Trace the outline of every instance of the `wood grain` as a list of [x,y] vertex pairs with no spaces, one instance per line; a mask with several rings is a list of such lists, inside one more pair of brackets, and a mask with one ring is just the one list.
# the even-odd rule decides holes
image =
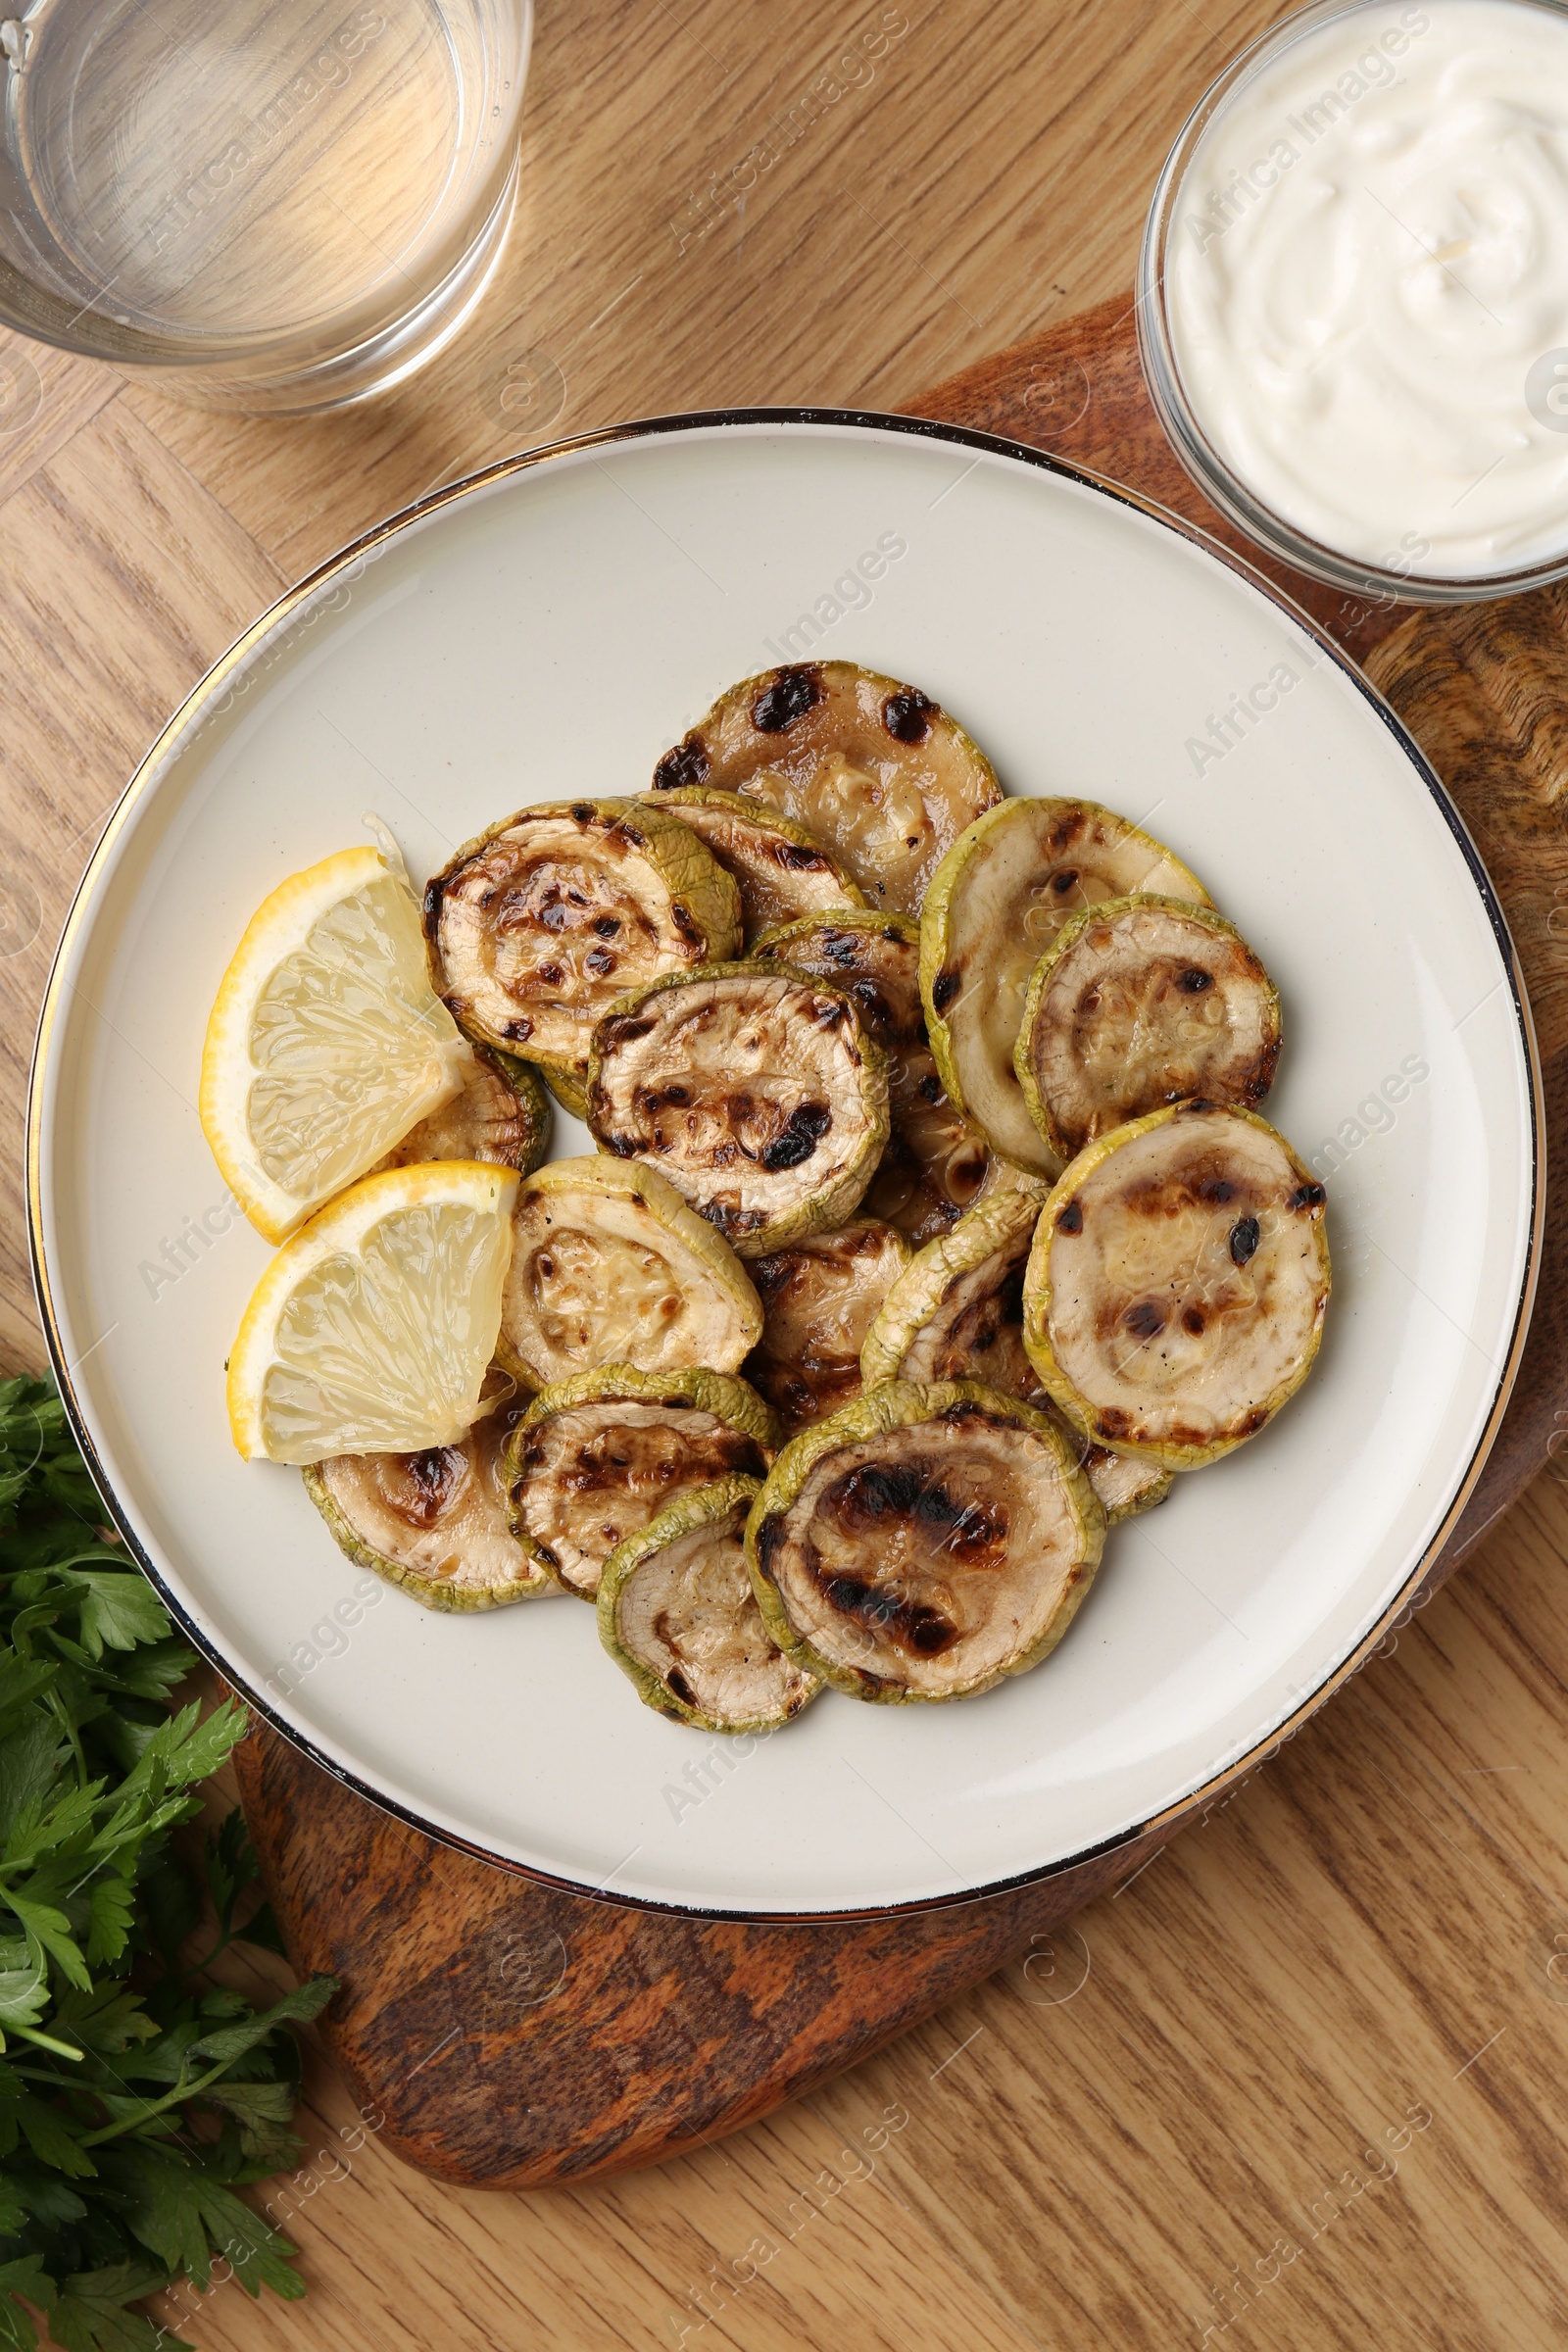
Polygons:
[[[1555,2352],[1568,2320],[1559,2086],[1568,2054],[1568,1806],[1564,1805],[1568,1490],[1546,1477],[1387,1653],[1212,1816],[937,2016],[806,2100],[660,2168],[521,2196],[440,2185],[398,2161],[381,2117],[323,2056],[311,2064],[301,2170],[270,2194],[273,2218],[304,2247],[309,2301],[252,2309],[231,2284],[188,2314],[180,2332],[213,2352],[498,2352],[558,2345],[581,2352],[948,2347],[1070,2352],[1103,2342],[1133,2352]],[[453,2015],[459,2064],[481,2066],[481,2018],[470,2007]],[[403,2051],[410,2090],[446,2056],[436,2041]]]
[[[1228,1807],[1031,1954],[806,2101],[661,2169],[522,2197],[444,2186],[397,2162],[324,2053],[311,2065],[307,2161],[270,2201],[303,2248],[309,2300],[252,2306],[230,2282],[179,2325],[187,2339],[239,2352],[523,2352],[523,2347],[1005,2347],[1240,2345],[1280,2352],[1555,2352],[1566,2319],[1558,2155],[1568,1963],[1567,1499],[1548,1474],[1406,1635]],[[1161,155],[1207,77],[1283,7],[1134,0],[906,7],[908,30],[745,190],[743,163],[879,9],[819,0],[543,0],[525,137],[525,208],[473,325],[423,376],[380,409],[303,426],[205,418],[101,368],[0,338],[0,374],[37,363],[43,396],[25,424],[0,434],[0,633],[8,686],[0,769],[0,1354],[39,1362],[19,1210],[20,1096],[39,992],[64,906],[106,811],[158,721],[276,586],[424,487],[552,434],[671,409],[773,400],[890,406],[1129,284],[1144,207]],[[1367,2139],[1420,2099],[1433,2108],[1387,2181],[1347,2181]],[[144,433],[136,493],[113,453],[129,425]]]
[[[545,1888],[432,1841],[344,1789],[275,1734],[259,1727],[238,1756],[239,1782],[270,1894],[298,1971],[333,1973],[344,1982],[325,2035],[347,2078],[386,2115],[385,2144],[425,2170],[467,2183],[534,2188],[667,2159],[813,2089],[970,1986],[1154,1851],[1154,1837],[1018,1894],[913,1917],[785,1927],[693,1921]],[[440,2050],[415,2075],[407,2063],[412,2048]]]

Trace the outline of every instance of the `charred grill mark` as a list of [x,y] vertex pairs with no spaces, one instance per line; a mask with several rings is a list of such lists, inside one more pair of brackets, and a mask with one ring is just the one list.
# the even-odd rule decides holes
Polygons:
[[1070,810],[1053,824],[1049,837],[1049,847],[1054,856],[1059,857],[1074,846],[1089,831],[1089,820],[1085,811],[1080,808]]
[[422,913],[425,932],[427,937],[434,941],[439,923],[443,902],[445,883],[442,877],[436,877],[427,884],[422,901]]
[[819,665],[803,665],[782,668],[774,672],[770,681],[754,703],[751,715],[754,727],[760,732],[769,734],[784,732],[808,714],[823,697],[823,690]]
[[792,1251],[753,1260],[748,1272],[765,1307],[771,1305],[797,1284],[802,1271],[800,1260]]
[[754,1351],[744,1368],[744,1375],[773,1405],[790,1433],[818,1417],[819,1403],[817,1393],[807,1379],[790,1367]]
[[771,1578],[774,1559],[787,1539],[782,1515],[775,1512],[763,1517],[758,1532],[755,1547],[760,1571]]
[[850,1577],[836,1575],[817,1579],[823,1596],[832,1609],[891,1641],[895,1645],[924,1657],[940,1657],[958,1638],[958,1629],[942,1612],[927,1603],[910,1601]]
[[822,853],[808,846],[778,838],[767,843],[768,853],[777,864],[792,871],[828,871],[828,861]]
[[854,1542],[875,1537],[902,1521],[913,1521],[935,1536],[940,1547],[969,1561],[1000,1557],[1008,1528],[1004,1511],[955,1496],[934,1464],[916,1459],[906,1463],[864,1463],[843,1475],[824,1490],[819,1509],[844,1537]]
[[1236,1425],[1236,1433],[1244,1439],[1255,1434],[1266,1425],[1270,1417],[1268,1411],[1259,1405],[1246,1413]]
[[654,770],[653,783],[655,789],[665,790],[682,788],[702,783],[710,772],[710,757],[705,741],[699,732],[693,731],[661,758]]
[[672,922],[682,937],[690,945],[701,947],[704,941],[704,935],[687,908],[681,903],[672,901],[670,909]]
[[1186,995],[1195,996],[1206,993],[1214,986],[1213,976],[1207,971],[1198,967],[1189,967],[1178,975],[1177,986]]
[[860,1013],[863,1024],[878,1043],[887,1044],[896,1028],[896,1016],[886,997],[872,980],[862,976],[849,981],[848,992]]
[[[670,1449],[642,1462],[642,1484],[656,1483],[662,1488],[699,1484],[734,1473],[760,1475],[766,1469],[756,1442],[737,1431],[721,1428],[707,1432],[669,1431]],[[605,1431],[582,1440],[569,1459],[557,1465],[551,1483],[564,1494],[582,1497],[612,1491],[623,1494],[637,1489],[639,1462],[638,1439],[650,1434],[647,1425],[633,1432]],[[692,1410],[692,1400],[682,1396],[659,1398],[659,1410],[671,1415]]]
[[678,1667],[670,1667],[664,1677],[667,1688],[680,1703],[695,1710],[698,1704],[696,1696],[688,1681]]
[[584,969],[596,977],[608,977],[617,969],[617,958],[602,947],[596,947],[588,952],[584,958]]
[[1205,1318],[1201,1310],[1195,1306],[1190,1305],[1183,1310],[1181,1321],[1184,1328],[1191,1336],[1201,1337],[1206,1328]]
[[622,927],[620,917],[607,914],[596,919],[591,927],[601,939],[612,939],[617,936]]
[[832,1114],[826,1104],[806,1102],[797,1108],[784,1128],[760,1154],[761,1165],[770,1172],[777,1172],[801,1165],[811,1156],[832,1123]]
[[914,1463],[889,1468],[874,1463],[862,1465],[844,1474],[825,1491],[821,1506],[824,1514],[832,1517],[847,1536],[862,1536],[887,1519],[912,1516],[929,1482],[925,1467]]
[[439,1447],[405,1456],[401,1465],[408,1492],[394,1505],[401,1517],[425,1530],[435,1523],[461,1482],[465,1459],[462,1447]]
[[509,1020],[502,1025],[502,1034],[511,1041],[519,1043],[525,1042],[532,1036],[534,1025],[532,1021],[522,1015]]
[[1121,1318],[1124,1327],[1141,1341],[1150,1341],[1159,1336],[1165,1328],[1167,1317],[1165,1308],[1156,1300],[1147,1298],[1137,1301],[1125,1310]]
[[956,969],[950,967],[937,974],[932,987],[932,1001],[934,1008],[939,1013],[945,1011],[956,996],[960,984],[961,974]]
[[760,1209],[747,1209],[715,1200],[693,1203],[697,1211],[728,1237],[754,1232],[766,1222],[767,1212]]
[[1054,874],[1051,879],[1051,888],[1056,896],[1063,897],[1076,887],[1079,881],[1078,870],[1071,868],[1064,868]]
[[580,1496],[612,1489],[623,1489],[632,1458],[628,1452],[615,1449],[612,1441],[597,1440],[580,1446],[572,1466],[558,1469],[556,1483],[564,1494]]
[[940,714],[940,707],[916,688],[905,688],[885,700],[882,710],[882,722],[888,733],[897,741],[911,746],[922,744],[930,735],[933,722]]
[[1067,1201],[1056,1215],[1054,1230],[1068,1236],[1074,1236],[1082,1232],[1084,1220],[1081,1202],[1075,1199]]
[[1233,1262],[1239,1267],[1248,1263],[1258,1248],[1260,1237],[1259,1220],[1254,1216],[1250,1215],[1239,1219],[1231,1229],[1229,1237],[1229,1253]]
[[[690,1105],[690,1092],[678,1082],[634,1087],[628,1112],[635,1124],[634,1131],[646,1138],[646,1148],[655,1152],[668,1152],[672,1140],[662,1132],[660,1115],[668,1108],[683,1109]],[[720,1146],[715,1149],[714,1165],[725,1165],[733,1155],[733,1147]]]
[[590,826],[595,822],[596,812],[591,803],[581,802],[571,806],[569,812],[574,821],[585,826]]
[[1195,1188],[1196,1198],[1206,1204],[1222,1205],[1236,1199],[1238,1188],[1230,1179],[1218,1174],[1200,1178]]
[[1293,1210],[1311,1210],[1323,1206],[1326,1200],[1326,1189],[1320,1182],[1310,1182],[1298,1188],[1291,1197],[1290,1205]]
[[645,1014],[611,1015],[601,1022],[597,1035],[602,1054],[631,1043],[651,1033],[656,1024],[653,1016]]
[[1133,1428],[1133,1420],[1130,1413],[1121,1408],[1106,1407],[1098,1409],[1096,1416],[1096,1425],[1101,1436],[1113,1444],[1130,1436]]

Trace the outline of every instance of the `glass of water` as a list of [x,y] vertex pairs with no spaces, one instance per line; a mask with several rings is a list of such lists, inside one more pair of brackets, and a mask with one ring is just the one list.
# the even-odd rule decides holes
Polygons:
[[0,25],[6,96],[0,154],[0,320],[43,341],[155,375],[168,390],[210,407],[287,413],[332,408],[386,388],[418,368],[456,331],[481,295],[507,233],[517,180],[518,122],[532,27],[528,0],[35,0]]

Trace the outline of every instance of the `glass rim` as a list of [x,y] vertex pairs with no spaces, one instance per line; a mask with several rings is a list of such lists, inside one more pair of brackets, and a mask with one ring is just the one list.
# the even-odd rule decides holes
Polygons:
[[[520,179],[520,126],[530,85],[537,0],[494,0],[497,17],[515,22],[515,50],[500,61],[510,67],[502,132],[484,127],[443,186],[467,185],[466,240],[449,239],[434,282],[413,281],[403,264],[389,259],[370,289],[357,291],[342,307],[279,324],[188,327],[118,314],[103,302],[115,278],[96,284],[84,303],[48,258],[0,251],[0,327],[40,347],[115,367],[128,379],[196,405],[258,414],[311,414],[379,393],[424,363],[464,324],[493,271],[514,212]],[[449,309],[439,336],[424,343],[414,362],[401,356],[412,335]],[[7,173],[14,176],[14,122],[4,145]],[[375,375],[369,386],[343,391],[368,366]],[[421,286],[415,296],[396,294],[399,278]],[[385,372],[376,364],[384,347],[392,358]],[[497,57],[486,49],[486,72],[497,71]]]
[[[1259,70],[1305,35],[1333,22],[1388,8],[1391,0],[1313,0],[1271,25],[1234,56],[1204,89],[1182,125],[1156,179],[1140,247],[1134,305],[1135,327],[1142,372],[1155,415],[1185,470],[1215,508],[1255,545],[1320,583],[1380,604],[1435,607],[1501,599],[1568,578],[1568,517],[1561,552],[1527,564],[1464,574],[1402,570],[1348,554],[1314,536],[1268,505],[1236,471],[1216,448],[1187,395],[1176,359],[1166,303],[1165,261],[1178,199],[1198,146],[1220,111]],[[1568,0],[1500,0],[1504,5],[1568,19]]]

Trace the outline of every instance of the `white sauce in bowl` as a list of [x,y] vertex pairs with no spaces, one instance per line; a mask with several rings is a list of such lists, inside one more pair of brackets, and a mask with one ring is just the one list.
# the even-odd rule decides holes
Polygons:
[[1262,505],[1314,540],[1396,572],[1468,578],[1546,561],[1568,548],[1568,15],[1514,0],[1425,0],[1423,7],[1363,7],[1304,33],[1237,85],[1199,139],[1177,194],[1163,270],[1175,368],[1194,416],[1221,461]]

